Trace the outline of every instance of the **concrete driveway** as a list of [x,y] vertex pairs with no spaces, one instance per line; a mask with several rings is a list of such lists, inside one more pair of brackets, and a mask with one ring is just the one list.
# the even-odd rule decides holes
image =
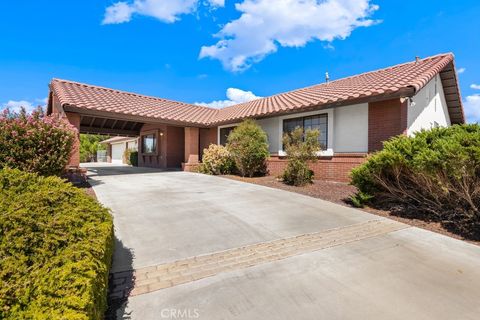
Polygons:
[[117,240],[113,269],[114,299],[128,296],[128,302],[116,310],[118,318],[147,319],[477,319],[480,312],[480,247],[353,209],[298,194],[211,176],[182,172],[163,172],[151,169],[106,165],[89,165],[90,177],[99,201],[112,209]]

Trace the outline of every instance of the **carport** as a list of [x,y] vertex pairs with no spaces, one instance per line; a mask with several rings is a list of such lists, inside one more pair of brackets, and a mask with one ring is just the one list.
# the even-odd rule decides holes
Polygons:
[[[209,118],[215,110],[198,106],[125,92],[102,87],[94,86],[63,80],[53,79],[50,85],[47,114],[57,114],[66,119],[81,133],[99,134],[112,136],[139,137],[139,166],[162,168],[182,168],[188,171],[194,169],[198,164],[201,157],[200,151],[211,143],[216,143],[216,128],[207,128],[202,124],[202,120]],[[80,162],[79,151],[79,140],[78,138],[72,151],[69,167],[78,167]]]

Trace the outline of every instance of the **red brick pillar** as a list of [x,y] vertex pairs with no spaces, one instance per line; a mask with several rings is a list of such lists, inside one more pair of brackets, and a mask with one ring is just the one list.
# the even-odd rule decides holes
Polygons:
[[79,114],[67,112],[66,116],[69,122],[77,129],[77,133],[72,149],[69,162],[66,167],[79,167],[80,161],[80,141],[79,137],[80,127],[80,116]]
[[198,167],[199,161],[199,142],[200,144],[199,135],[199,128],[193,127],[185,127],[185,138],[184,159],[184,163],[182,163],[182,167],[184,171],[194,171]]
[[370,102],[368,108],[368,152],[374,152],[383,148],[383,142],[394,136],[402,134],[406,134],[407,126],[407,107],[408,103],[399,99],[391,99],[393,100],[388,100],[376,102]]

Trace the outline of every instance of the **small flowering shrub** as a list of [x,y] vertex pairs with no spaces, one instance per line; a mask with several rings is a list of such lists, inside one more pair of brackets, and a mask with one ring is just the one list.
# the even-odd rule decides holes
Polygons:
[[56,175],[60,174],[67,164],[69,159],[71,150],[75,139],[76,129],[66,121],[56,116],[44,116],[40,112],[35,112],[29,115],[24,112],[18,113],[13,113],[6,110],[0,116],[0,168],[9,167],[18,169],[29,172],[35,172],[41,175]]
[[235,165],[230,153],[227,148],[222,145],[210,144],[210,146],[203,151],[202,163],[200,167],[200,172],[208,174],[218,175],[221,174],[228,174],[232,172]]

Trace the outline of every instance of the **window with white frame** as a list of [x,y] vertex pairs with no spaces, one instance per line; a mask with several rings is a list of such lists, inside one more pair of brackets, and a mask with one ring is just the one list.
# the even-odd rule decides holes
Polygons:
[[303,128],[304,132],[308,130],[318,130],[320,133],[318,140],[323,151],[327,149],[328,141],[328,113],[315,115],[288,119],[283,120],[283,133],[290,133],[298,127]]

